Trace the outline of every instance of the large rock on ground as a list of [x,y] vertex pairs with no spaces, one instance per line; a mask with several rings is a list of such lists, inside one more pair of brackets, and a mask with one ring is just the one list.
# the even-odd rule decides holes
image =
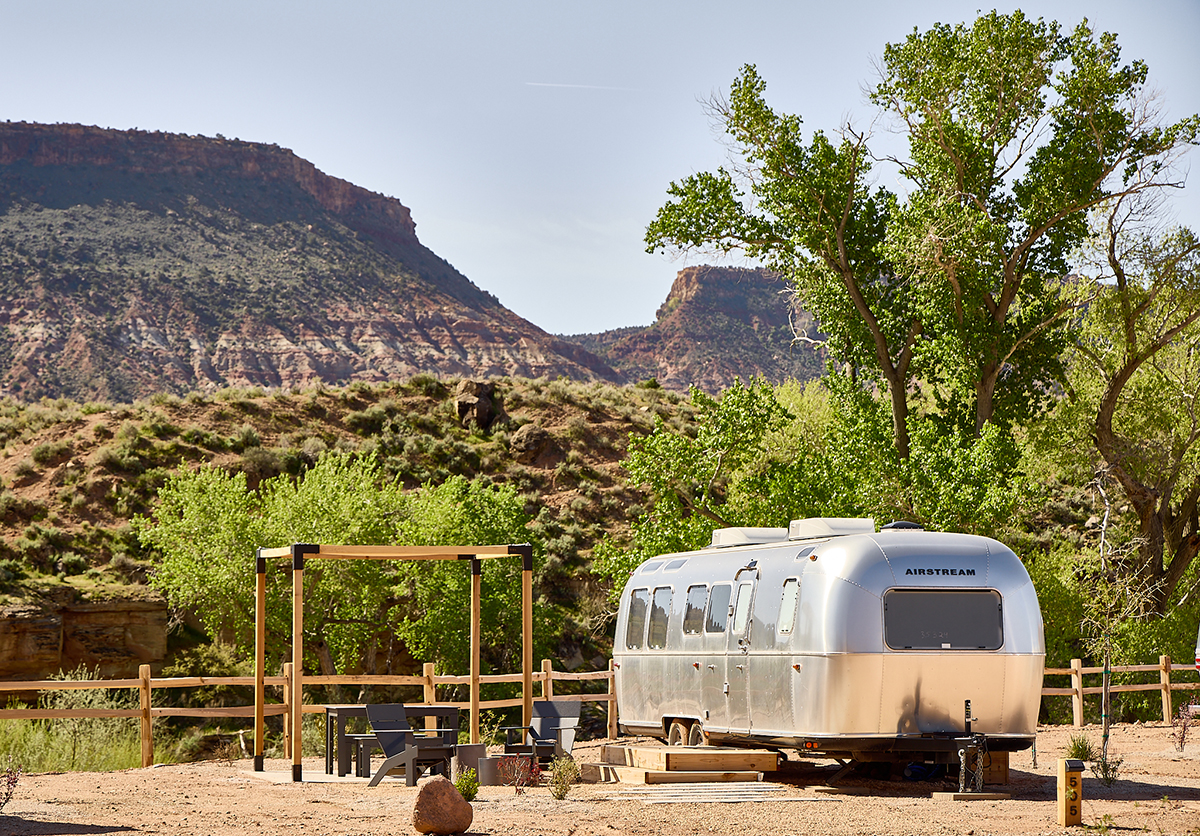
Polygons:
[[452,782],[443,776],[438,775],[418,781],[418,791],[413,810],[413,826],[419,832],[447,836],[467,831],[473,819],[473,808],[462,796]]

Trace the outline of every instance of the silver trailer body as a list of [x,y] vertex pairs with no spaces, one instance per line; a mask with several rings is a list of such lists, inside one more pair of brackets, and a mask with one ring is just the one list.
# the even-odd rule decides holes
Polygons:
[[875,532],[872,520],[817,519],[793,522],[791,529],[725,529],[714,532],[714,545],[699,551],[661,556],[641,564],[625,586],[618,616],[613,657],[621,728],[631,733],[719,743],[785,747],[873,760],[937,750],[936,739],[971,733],[985,735],[991,750],[1024,750],[1034,741],[1045,657],[1042,617],[1031,580],[1015,553],[997,541],[978,536],[899,529]]

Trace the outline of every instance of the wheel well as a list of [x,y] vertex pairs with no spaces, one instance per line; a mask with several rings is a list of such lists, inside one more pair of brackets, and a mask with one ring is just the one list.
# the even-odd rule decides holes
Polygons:
[[669,732],[670,725],[674,722],[679,722],[690,728],[693,724],[699,722],[699,718],[693,717],[668,716],[662,718],[661,725],[664,736]]

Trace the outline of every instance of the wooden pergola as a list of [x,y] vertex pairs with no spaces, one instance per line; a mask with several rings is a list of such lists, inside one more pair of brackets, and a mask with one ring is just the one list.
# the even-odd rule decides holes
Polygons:
[[264,771],[265,646],[266,642],[266,569],[268,560],[292,558],[293,602],[292,694],[290,716],[293,781],[302,781],[301,741],[303,642],[303,574],[305,559],[352,560],[443,560],[470,561],[471,574],[470,627],[470,742],[477,743],[479,739],[481,578],[482,560],[510,556],[521,556],[523,560],[522,583],[522,684],[524,724],[531,723],[533,660],[532,627],[532,546],[528,544],[484,546],[408,547],[295,544],[286,547],[257,549],[257,553],[254,762],[254,771]]

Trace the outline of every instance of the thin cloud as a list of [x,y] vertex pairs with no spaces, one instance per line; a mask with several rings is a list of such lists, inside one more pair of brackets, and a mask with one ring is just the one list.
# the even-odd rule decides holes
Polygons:
[[525,82],[525,86],[578,89],[605,90],[635,92],[634,88],[592,85],[557,83],[533,82]]

